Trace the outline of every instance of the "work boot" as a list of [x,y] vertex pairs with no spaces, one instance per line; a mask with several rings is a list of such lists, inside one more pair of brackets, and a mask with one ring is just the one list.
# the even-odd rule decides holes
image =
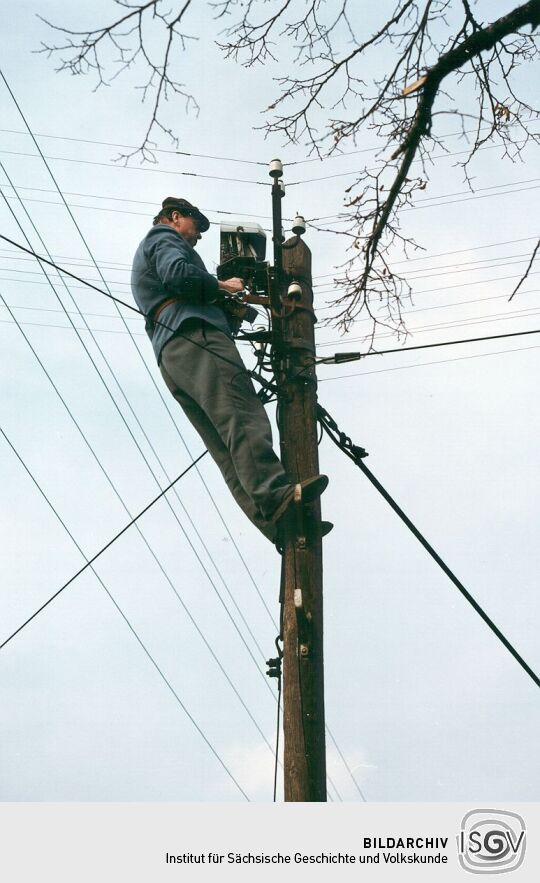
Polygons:
[[324,491],[328,484],[328,477],[322,474],[307,479],[291,486],[281,502],[270,518],[271,522],[278,523],[288,508],[291,503],[299,504],[310,503],[317,499]]

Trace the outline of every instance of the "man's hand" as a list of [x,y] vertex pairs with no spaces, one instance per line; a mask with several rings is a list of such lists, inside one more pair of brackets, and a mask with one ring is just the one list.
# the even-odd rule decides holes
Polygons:
[[238,277],[234,277],[227,280],[218,281],[219,288],[229,294],[236,294],[242,292],[245,288],[245,281]]

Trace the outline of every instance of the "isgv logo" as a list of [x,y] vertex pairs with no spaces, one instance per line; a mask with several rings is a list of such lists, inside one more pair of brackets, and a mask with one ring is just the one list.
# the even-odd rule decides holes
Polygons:
[[463,819],[458,840],[459,861],[463,869],[472,873],[502,873],[514,870],[522,864],[525,855],[526,843],[526,830],[523,818],[516,813],[500,810],[480,809],[468,812]]

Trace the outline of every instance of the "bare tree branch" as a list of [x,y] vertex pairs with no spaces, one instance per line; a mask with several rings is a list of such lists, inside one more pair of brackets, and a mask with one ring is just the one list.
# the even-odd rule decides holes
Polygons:
[[[418,247],[400,228],[401,210],[414,202],[415,194],[426,187],[436,150],[447,150],[434,124],[439,116],[453,114],[466,136],[465,120],[475,119],[467,153],[461,165],[466,182],[472,189],[471,164],[485,142],[501,144],[503,155],[516,160],[531,140],[540,140],[529,124],[540,116],[540,111],[517,93],[516,71],[539,57],[537,30],[540,24],[540,0],[529,0],[491,23],[481,22],[471,0],[396,0],[391,14],[368,36],[359,41],[355,33],[355,0],[207,0],[218,26],[227,23],[219,43],[226,56],[248,67],[279,59],[283,46],[289,51],[289,73],[277,80],[279,93],[268,109],[264,131],[281,135],[288,143],[305,143],[309,153],[321,158],[340,153],[345,142],[355,142],[366,129],[378,137],[388,157],[377,170],[359,169],[356,182],[348,188],[339,233],[349,242],[348,258],[335,281],[339,289],[333,321],[346,330],[362,310],[377,324],[387,325],[403,335],[402,304],[411,292],[406,280],[392,271],[389,258],[397,245],[407,252]],[[198,109],[192,93],[170,73],[187,41],[195,38],[179,29],[193,9],[192,0],[171,0],[174,10],[162,11],[165,0],[132,3],[114,0],[123,13],[109,25],[82,32],[49,25],[67,38],[63,45],[43,45],[42,51],[61,57],[59,70],[97,75],[96,89],[138,64],[146,68],[147,78],[142,88],[143,101],[151,97],[150,120],[140,149],[122,157],[124,162],[137,153],[144,160],[155,161],[150,138],[161,131],[177,142],[176,132],[162,120],[164,104],[170,96],[183,96],[188,109]],[[145,29],[156,22],[162,26],[163,36],[159,59],[150,56]],[[381,46],[390,62],[383,74],[370,72],[381,71]],[[106,66],[113,64],[116,73],[107,80]],[[296,54],[291,65],[290,49]]]
[[540,246],[540,239],[536,245],[529,262],[528,266],[525,271],[523,275],[510,296],[508,300],[511,301],[512,299],[528,276],[533,265],[537,253]]

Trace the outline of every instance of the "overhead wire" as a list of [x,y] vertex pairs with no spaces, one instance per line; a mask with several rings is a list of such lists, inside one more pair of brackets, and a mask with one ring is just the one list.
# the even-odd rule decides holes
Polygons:
[[[536,234],[528,237],[485,244],[440,253],[420,255],[395,262],[394,266],[407,265],[413,262],[423,261],[457,254],[473,252],[495,247],[526,242],[537,238]],[[53,260],[67,260],[69,265],[84,267],[94,267],[93,263],[87,261],[83,258],[71,256],[53,254]],[[103,259],[97,262],[103,270],[119,271],[131,269],[131,263],[113,262]],[[18,248],[6,248],[0,250],[6,254],[8,258],[13,254],[13,260],[31,262],[36,255],[16,257],[19,252]],[[313,280],[328,277],[334,277],[339,274],[339,266],[334,272],[313,276]],[[435,270],[441,267],[435,266],[423,269]],[[494,260],[497,258],[486,258],[485,260]],[[473,263],[481,262],[480,260]]]
[[[266,688],[272,692],[263,672],[259,667],[251,649],[243,634],[221,595],[216,584],[180,520],[167,497],[166,502],[173,517],[177,523],[211,585],[214,592],[220,601],[225,612],[257,669],[263,679]],[[70,317],[68,319],[93,366],[122,422],[144,461],[158,487],[162,486],[121,410],[83,339]],[[223,578],[222,583],[253,641],[264,659],[265,655],[237,603]],[[152,549],[145,537],[140,534],[158,566],[178,600],[182,603],[181,597],[159,558]],[[144,429],[130,405],[105,355],[93,336],[95,343],[117,384],[134,417],[148,441],[149,441]],[[47,250],[43,241],[32,219],[27,212],[27,216],[43,246]],[[51,286],[61,306],[64,306],[51,281]],[[129,511],[121,496],[117,493],[119,499],[129,516]],[[161,466],[162,465],[155,451],[153,452]],[[111,487],[117,492],[112,482],[110,481]],[[21,225],[19,224],[21,231],[25,235]],[[77,306],[76,302],[72,298],[74,305]],[[182,501],[178,498],[184,510]],[[149,442],[152,451],[153,445]],[[162,467],[167,476],[167,471]],[[48,276],[44,269],[44,275]],[[90,330],[86,323],[87,330]]]
[[[531,329],[517,332],[512,332],[495,335],[488,335],[479,337],[447,341],[442,341],[426,344],[415,345],[408,347],[403,347],[384,350],[375,350],[362,354],[358,354],[358,358],[365,358],[369,356],[375,356],[400,353],[447,346],[459,345],[469,343],[473,343],[524,336],[540,333],[540,329]],[[314,360],[320,364],[330,364],[333,357],[322,357],[324,358]]]
[[[498,197],[539,189],[540,185],[534,185],[532,186],[510,189],[494,193],[482,194],[477,194],[470,196],[444,202],[435,202],[423,205],[408,205],[399,209],[400,213],[403,213],[427,208],[444,207],[451,205],[487,198]],[[335,232],[318,226],[312,222],[306,221],[307,225],[322,232]],[[345,218],[324,222],[329,226],[337,224],[343,224],[346,220]],[[352,218],[350,223],[354,223],[354,218]]]
[[[489,284],[493,282],[498,282],[512,280],[519,277],[512,275],[511,276],[499,277],[490,279],[474,280],[453,285],[445,286],[439,286],[433,289],[422,289],[418,291],[414,291],[413,294],[415,297],[419,295],[449,290],[459,288],[468,287],[472,285],[485,284]],[[332,305],[320,308],[316,307],[318,314],[323,311],[332,309]],[[538,275],[538,271],[534,271],[527,274],[530,276]]]
[[[466,320],[461,319],[451,320],[411,328],[401,334],[405,337],[428,333],[435,330],[443,330],[459,328],[465,328],[478,325],[488,325],[500,322],[508,321],[508,322],[540,315],[538,309],[524,308],[520,310],[515,310],[508,313],[492,314],[476,317],[472,317]],[[362,341],[367,338],[371,339],[371,333],[367,332],[364,336],[324,342],[317,344],[317,350],[332,346],[347,345],[354,342]],[[384,333],[375,334],[374,342],[389,338],[395,338],[396,332],[392,330]],[[404,347],[399,347],[396,351],[401,351]]]
[[[242,705],[244,709],[255,725],[263,739],[267,741],[265,736],[242,697],[192,613],[171,579],[159,558],[154,551],[143,532],[137,523],[138,518],[134,519],[130,511],[95,451],[87,438],[73,412],[48,371],[39,355],[23,331],[19,329],[30,349],[51,385],[94,460],[128,516],[131,520],[128,526],[134,524],[137,532],[177,599],[186,615]],[[5,303],[3,296],[0,292],[0,299]],[[164,493],[160,493],[156,499],[160,499]],[[110,542],[106,548],[112,544]]]
[[[39,261],[43,261],[43,263],[47,264],[56,268],[60,273],[62,268],[59,268],[50,260],[45,259],[41,257],[34,252],[29,249],[26,249],[18,243],[16,243],[12,240],[11,240],[4,236],[0,236],[2,238],[6,241],[18,248],[29,253],[34,255]],[[89,287],[90,287],[111,298],[113,300],[117,300],[111,296],[111,295],[104,291],[89,283]],[[73,276],[71,277],[77,278],[84,283],[84,280],[80,279],[80,277],[77,277],[67,271],[66,270],[66,275]],[[336,786],[332,783],[335,790],[339,798],[339,793],[337,790]],[[133,309],[129,304],[123,304],[127,307]],[[329,776],[329,781],[332,782],[331,778]],[[135,309],[136,312],[141,312],[139,311]],[[81,317],[82,319],[82,314]]]
[[[178,523],[187,541],[204,571],[211,584],[225,611],[243,643],[247,651],[264,681],[266,687],[272,692],[270,687],[263,673],[257,664],[250,647],[245,639],[236,622],[220,594],[214,581],[208,571],[181,523],[178,518],[177,514],[171,506],[167,498],[166,501],[174,517]],[[75,326],[71,323],[79,338],[79,339],[88,355],[108,393],[110,398],[117,410],[129,433],[151,472],[158,486],[161,486],[149,463],[132,432],[109,389],[97,367],[86,346],[80,337]],[[265,654],[260,647],[235,599],[223,579],[221,573],[217,570],[222,579],[224,585],[232,601],[254,642],[264,659]],[[149,549],[155,560],[176,596],[181,601],[175,586],[170,578],[164,569],[162,564],[147,543]],[[39,234],[32,219],[27,215],[39,238]],[[108,365],[108,361],[96,342],[97,345],[100,350],[105,361]],[[57,295],[59,301],[62,307],[64,307],[60,299]],[[21,231],[24,233],[21,226]],[[141,425],[141,430],[144,431]],[[137,420],[135,413],[134,416]],[[4,173],[7,174],[4,169]],[[73,303],[77,306],[75,302]],[[112,374],[112,369],[110,369]]]
[[[524,263],[530,255],[528,254],[512,255],[502,258],[492,258],[490,262],[484,261],[482,266],[476,267],[465,266],[465,269],[453,269],[449,272],[445,271],[441,272],[430,272],[428,268],[413,271],[416,275],[406,273],[407,284],[434,278],[453,276],[465,273],[470,274],[479,271],[487,271],[509,267]],[[321,283],[320,286],[313,286],[314,294],[316,295],[332,293],[336,287],[328,287],[328,283]],[[21,269],[21,273],[28,272]],[[14,272],[10,268],[8,272]]]
[[[435,194],[431,196],[421,197],[415,197],[415,206],[419,203],[431,202],[437,199],[445,199],[463,195],[467,196],[474,195],[487,191],[498,190],[504,187],[512,187],[518,185],[538,182],[540,179],[537,177],[532,179],[523,179],[519,181],[505,182],[500,182],[496,184],[485,187],[474,187],[470,186],[467,190],[450,193],[440,194]],[[342,216],[335,214],[322,216],[307,219],[307,223],[314,221],[330,220],[333,219],[340,220]]]
[[518,347],[508,350],[494,351],[486,353],[476,354],[428,362],[419,363],[415,363],[411,365],[402,365],[389,368],[384,368],[362,372],[355,372],[348,374],[318,378],[318,384],[357,377],[367,376],[372,374],[385,373],[415,368],[432,366],[467,360],[483,358],[498,355],[539,349],[540,345],[530,347]]
[[[356,175],[358,179],[361,173],[356,170],[352,170],[348,172],[345,172],[292,182],[287,182],[288,187],[309,183],[313,183],[323,181],[344,177],[350,177]],[[438,160],[470,153],[470,150],[447,152],[434,156],[429,156],[430,161]],[[477,149],[474,153],[478,153],[482,151],[496,149],[502,146],[494,143],[493,145],[486,145]],[[514,143],[516,147],[525,146],[526,140]],[[369,172],[378,172],[380,169],[376,167],[366,170]],[[413,159],[413,164],[421,162],[421,158]]]
[[[103,284],[107,287],[107,283],[97,263],[86,239],[81,229],[69,207],[62,191],[52,171],[49,166],[16,98],[1,70],[1,76],[31,138],[43,161],[49,175],[70,217]],[[242,612],[217,565],[213,556],[180,498],[177,497],[197,536],[220,578],[229,597],[264,660],[265,655],[258,643]],[[114,298],[113,298],[118,314],[130,336],[138,356],[150,380],[169,416],[172,421],[176,431],[188,453],[189,449],[167,403],[152,374]],[[199,473],[206,492],[220,518],[248,576],[266,612],[274,624],[273,617],[259,588],[219,508],[213,499],[206,483]],[[93,337],[95,343],[124,399],[165,475],[169,476],[163,464],[121,386],[97,340]],[[209,575],[182,525],[171,506],[172,512],[198,560],[210,579]],[[26,211],[13,182],[9,177],[4,168],[4,173],[17,196],[36,232],[35,224]],[[87,324],[75,301],[72,296],[72,300],[91,335],[92,333]],[[150,465],[139,448],[141,454],[145,460],[147,467],[151,470]],[[156,481],[159,487],[157,476],[152,472]],[[246,649],[250,652],[246,642]],[[40,237],[43,247],[45,245]],[[223,602],[218,592],[218,597]],[[216,588],[211,580],[212,585]]]
[[[254,663],[255,663],[255,659],[249,647],[237,625],[234,619],[231,615],[227,607],[224,603],[222,598],[208,572],[204,566],[201,560],[188,537],[183,527],[179,521],[178,522],[190,544],[192,548],[196,555],[196,556],[208,577],[213,587],[221,601],[225,611],[231,620],[246,648]],[[86,247],[90,257],[98,270],[100,272],[88,245],[74,217],[70,211],[57,183],[46,161],[45,164],[53,182],[57,188],[60,195],[61,196],[66,207]],[[227,589],[228,593],[245,625],[253,639],[256,646],[258,646],[257,642],[252,632],[236,602],[234,598],[230,592],[221,573],[215,564],[215,562],[213,562],[221,578],[224,585]],[[3,75],[0,70],[0,74],[6,85],[19,111],[24,122],[28,129],[30,134],[32,134],[30,129],[20,107],[19,106],[10,88],[5,79],[4,75]],[[142,449],[138,445],[132,433],[131,433],[133,440],[136,444],[148,467],[152,472],[159,487],[160,484],[157,478],[151,469],[150,465],[144,456]],[[107,364],[109,363],[94,338],[94,340]],[[26,214],[33,226],[36,233],[39,233],[27,212]],[[167,498],[167,502],[172,512],[178,521],[176,514],[172,508],[168,499]],[[92,363],[96,368],[98,374],[102,380],[104,383],[104,381],[99,371],[95,365],[94,361],[91,359]],[[269,687],[268,683],[261,671],[266,687]],[[82,340],[78,334],[80,340],[88,354],[90,355]],[[121,411],[117,408],[118,412],[124,421],[125,422],[125,418],[123,418]],[[34,138],[34,143],[39,151],[39,146]],[[116,406],[116,403],[113,396],[111,394],[111,399]],[[129,403],[124,393],[124,398],[129,406]],[[144,432],[143,428],[139,421],[138,421],[140,428]],[[108,389],[107,384],[104,384],[110,395],[110,391]],[[133,341],[136,348],[139,353],[138,347],[136,345],[135,341]],[[134,417],[136,417],[135,413],[134,413],[132,407],[131,409]],[[130,431],[129,427],[127,423],[125,423],[127,429]],[[265,605],[265,607],[269,614],[271,613]],[[257,671],[261,672],[257,665],[256,664]],[[144,433],[148,441],[149,441],[148,436]],[[46,246],[41,239],[44,248]],[[113,374],[112,370],[109,364],[109,368],[111,371]],[[76,302],[73,301],[75,306],[77,306]],[[101,275],[101,277],[103,282],[105,281]],[[171,582],[171,588],[174,588],[172,584]],[[9,183],[13,186],[12,182]],[[84,317],[80,316],[82,317],[84,322]],[[263,654],[262,654],[264,659],[264,652]],[[260,596],[262,601],[262,596]],[[62,301],[61,304],[63,306]],[[254,586],[255,584],[253,580]]]
[[[2,428],[0,426],[0,432],[47,504],[54,514],[82,556],[86,560],[86,564],[51,597],[5,640],[0,645],[0,650],[4,647],[83,572],[90,567],[100,584],[128,627],[142,649],[184,712],[221,766],[247,801],[250,799],[235,777],[230,769],[188,709],[178,693],[142,640],[140,636],[114,597],[93,566],[98,557],[114,542],[124,533],[194,466],[195,462],[191,464],[158,496],[153,500],[103,548],[89,560],[83,550],[50,500]],[[205,451],[198,459],[204,456]]]
[[[42,155],[47,161],[62,162],[89,165],[96,167],[103,167],[111,169],[122,169],[128,171],[133,171],[167,175],[190,177],[219,181],[230,183],[237,183],[248,184],[252,186],[269,186],[267,182],[263,182],[250,179],[239,179],[230,177],[210,175],[201,173],[159,168],[160,169],[136,166],[138,167],[119,165],[109,163],[70,157],[62,157],[46,155]],[[0,154],[39,159],[41,155],[30,153],[1,149]]]
[[[425,208],[432,208],[451,205],[478,199],[482,199],[515,194],[516,193],[538,189],[540,185],[502,190],[488,194],[476,193],[470,196],[445,202],[434,202],[423,205],[414,204],[404,207],[399,211],[404,212]],[[102,206],[65,203],[71,208],[112,213],[118,213],[124,215],[143,217],[148,217],[147,212],[139,212],[128,209],[118,209]],[[326,221],[327,227],[321,227],[314,221],[319,219],[306,220],[306,225],[320,232],[340,232],[327,229],[328,227],[343,224],[354,219],[337,216],[327,216],[335,219]],[[52,206],[60,206],[60,203],[30,197],[26,197],[28,202]],[[215,209],[205,209],[204,211],[224,214],[233,217],[241,217],[240,213],[230,212],[225,212]],[[264,219],[268,217],[254,214],[244,215],[247,217]],[[445,197],[445,194],[441,194],[430,199],[439,199]],[[264,232],[271,233],[271,228],[261,228]],[[497,187],[510,187],[510,184],[502,184]],[[283,221],[292,222],[290,218]],[[482,189],[494,189],[492,188],[478,188]],[[210,219],[213,223],[217,221]],[[88,198],[92,198],[89,194]]]
[[340,431],[335,422],[320,404],[317,408],[318,420],[324,431],[338,448],[360,469],[383,498],[390,506],[439,567],[478,614],[493,633],[538,687],[540,687],[540,679],[530,667],[512,644],[495,624],[480,605],[424,536],[364,462],[365,450],[353,444],[346,434]]
[[[254,165],[269,166],[266,162],[226,156],[218,156],[184,151],[174,148],[162,148],[154,147],[148,152],[177,155]],[[71,136],[64,136],[36,132],[35,135],[42,138],[103,146],[114,147],[122,149],[137,150],[137,146],[85,138],[78,138]],[[344,156],[361,154],[368,152],[378,152],[381,147],[371,147],[348,152],[338,152],[326,157],[316,157],[293,161],[286,161],[286,166],[291,166],[315,162],[319,163],[324,161],[338,159]],[[459,136],[465,136],[472,133],[476,134],[477,129],[473,129],[443,134],[438,137],[442,139]],[[19,135],[27,136],[28,132],[4,128],[0,128],[0,132]]]
[[[402,264],[409,264],[413,262],[424,261],[433,258],[444,257],[456,254],[468,253],[473,251],[477,251],[504,245],[515,244],[532,240],[537,238],[535,234],[533,236],[493,243],[490,243],[478,246],[474,246],[435,254],[429,253],[408,258],[400,261],[396,261],[394,265],[399,266]],[[340,267],[336,267],[336,272],[313,276],[313,280],[331,276],[335,278],[339,273]],[[437,267],[429,268],[430,269],[437,269]]]

